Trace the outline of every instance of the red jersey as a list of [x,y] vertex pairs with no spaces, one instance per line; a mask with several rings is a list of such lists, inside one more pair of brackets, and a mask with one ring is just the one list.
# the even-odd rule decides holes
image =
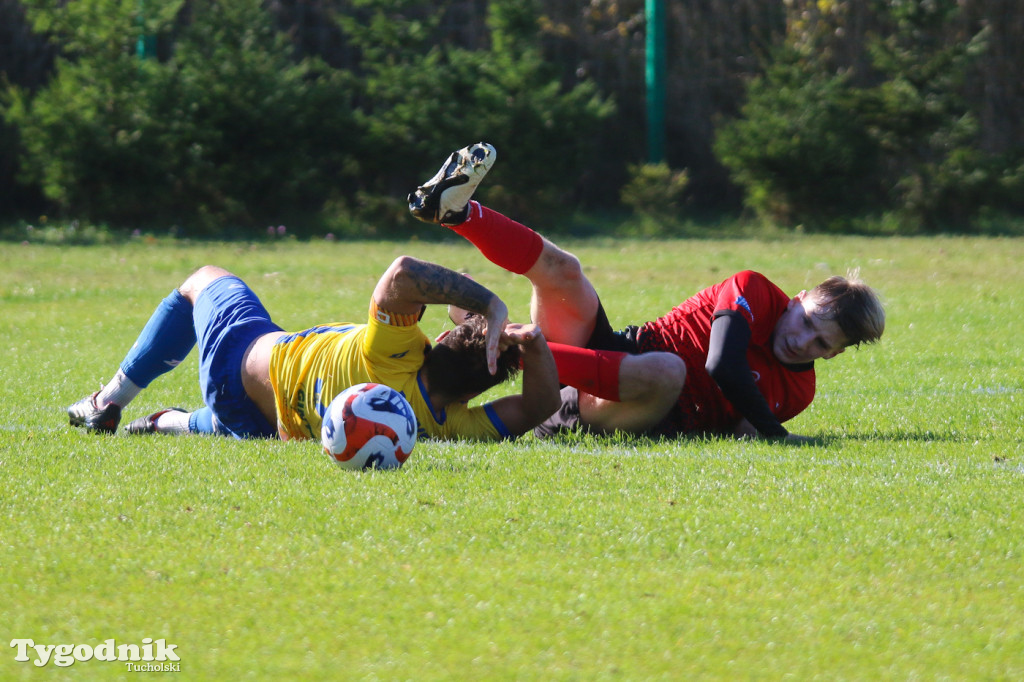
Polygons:
[[815,374],[812,366],[797,369],[785,366],[774,357],[771,346],[774,327],[788,306],[790,297],[760,273],[744,271],[698,293],[659,319],[644,324],[638,332],[637,340],[640,351],[668,351],[678,355],[686,362],[687,378],[677,406],[668,416],[666,426],[668,431],[731,434],[742,417],[727,399],[705,369],[712,322],[717,314],[726,311],[736,311],[746,319],[752,331],[746,357],[756,384],[777,419],[784,422],[796,416],[812,402],[815,390]]

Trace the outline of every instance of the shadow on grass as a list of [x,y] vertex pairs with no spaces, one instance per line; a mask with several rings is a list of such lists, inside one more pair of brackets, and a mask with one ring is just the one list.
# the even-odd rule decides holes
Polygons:
[[890,431],[852,432],[812,436],[801,442],[778,440],[759,440],[739,439],[726,435],[708,435],[688,434],[675,437],[665,437],[629,434],[620,432],[606,435],[577,432],[565,432],[538,442],[561,447],[626,447],[632,449],[655,450],[672,443],[695,445],[727,444],[744,442],[768,444],[786,448],[823,447],[849,442],[920,443],[971,443],[983,439],[976,435],[955,432],[909,431],[894,430]]
[[819,438],[824,444],[839,443],[849,441],[872,442],[905,442],[926,443],[930,442],[951,443],[961,443],[972,442],[983,439],[976,435],[953,432],[911,431],[894,430],[892,431],[850,432],[841,434],[824,436]]

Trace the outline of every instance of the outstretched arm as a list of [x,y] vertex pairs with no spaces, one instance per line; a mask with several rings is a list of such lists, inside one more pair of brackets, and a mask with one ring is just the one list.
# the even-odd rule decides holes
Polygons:
[[737,435],[757,435],[770,438],[786,438],[790,435],[771,411],[767,402],[754,381],[746,357],[746,353],[751,336],[751,329],[746,320],[740,314],[726,313],[718,316],[712,323],[706,369],[721,389],[723,394],[743,417],[754,433],[744,433],[742,427],[737,430]]
[[379,308],[390,313],[409,315],[419,314],[425,304],[453,304],[459,307],[484,316],[487,323],[487,354],[488,366],[492,374],[496,371],[499,343],[502,334],[508,322],[508,308],[495,294],[466,276],[439,265],[407,256],[399,256],[378,281],[372,297]]

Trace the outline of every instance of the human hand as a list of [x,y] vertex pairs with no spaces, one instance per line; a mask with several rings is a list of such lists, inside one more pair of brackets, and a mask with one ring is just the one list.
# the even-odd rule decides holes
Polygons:
[[540,327],[534,324],[509,323],[506,326],[499,343],[499,348],[502,352],[513,345],[528,346],[538,339],[543,337],[543,333]]
[[500,350],[501,339],[508,324],[508,311],[506,305],[497,296],[493,296],[490,301],[486,317],[486,357],[490,374],[494,375],[497,371],[497,361]]
[[802,436],[797,434],[789,433],[782,441],[787,444],[800,446],[809,445],[815,445],[819,443],[818,438],[807,436]]
[[737,439],[746,440],[752,440],[759,437],[758,431],[748,420],[744,418],[734,427],[734,435]]

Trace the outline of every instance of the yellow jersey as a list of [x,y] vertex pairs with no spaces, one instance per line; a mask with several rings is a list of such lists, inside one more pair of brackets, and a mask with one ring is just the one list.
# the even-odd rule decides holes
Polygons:
[[430,343],[417,324],[418,316],[398,315],[379,310],[371,300],[368,324],[334,324],[320,325],[284,336],[277,341],[271,351],[270,378],[274,391],[279,429],[285,437],[297,439],[320,439],[322,418],[334,397],[352,385],[367,382],[384,384],[400,392],[409,402],[417,418],[420,438],[494,440],[512,437],[489,403],[474,407],[462,403],[452,404],[436,415],[432,410],[418,373]]

